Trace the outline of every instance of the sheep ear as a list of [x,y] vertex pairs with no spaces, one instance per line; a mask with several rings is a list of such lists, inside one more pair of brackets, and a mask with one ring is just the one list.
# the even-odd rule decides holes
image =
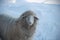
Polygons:
[[33,17],[37,20],[40,20],[36,17]]

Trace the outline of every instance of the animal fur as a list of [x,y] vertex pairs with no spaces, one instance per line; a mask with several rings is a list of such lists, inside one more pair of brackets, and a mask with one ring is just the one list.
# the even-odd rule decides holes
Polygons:
[[[10,17],[7,15],[0,15],[0,40],[32,40],[32,37],[35,31],[38,18],[35,16],[34,12],[30,11],[28,11],[24,12],[19,18],[14,18]],[[32,25],[28,25],[28,24],[25,19],[26,19],[26,17],[30,16],[30,15],[34,17],[34,23]]]

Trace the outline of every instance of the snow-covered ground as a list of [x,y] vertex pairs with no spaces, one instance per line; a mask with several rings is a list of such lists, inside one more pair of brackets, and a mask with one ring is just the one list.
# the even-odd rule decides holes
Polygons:
[[37,16],[40,18],[38,26],[36,32],[34,39],[35,40],[60,40],[60,5],[44,5],[41,7],[40,8],[39,12],[42,12],[38,14],[40,14],[40,16]]

